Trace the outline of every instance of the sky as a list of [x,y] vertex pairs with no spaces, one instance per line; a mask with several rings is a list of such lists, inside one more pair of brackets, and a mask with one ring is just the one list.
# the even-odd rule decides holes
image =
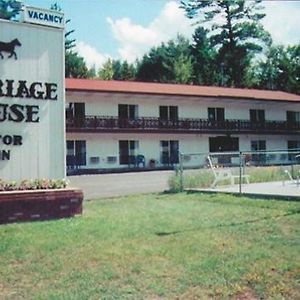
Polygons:
[[[98,69],[108,58],[125,60],[132,62],[141,57],[151,48],[176,37],[178,32],[190,39],[195,29],[194,22],[186,18],[183,10],[179,8],[180,0],[22,0],[26,5],[44,8],[50,8],[52,3],[57,2],[61,7],[67,19],[71,20],[67,26],[67,30],[76,29],[71,37],[76,39],[76,50],[85,60],[88,67],[94,66]],[[300,0],[289,1],[282,0],[280,1],[263,1],[266,15],[262,22],[264,26],[271,34],[275,44],[294,45],[300,43]]]

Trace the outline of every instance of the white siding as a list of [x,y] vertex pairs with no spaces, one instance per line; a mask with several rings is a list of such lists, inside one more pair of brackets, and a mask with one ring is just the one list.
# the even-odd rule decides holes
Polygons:
[[16,83],[20,80],[26,80],[29,85],[34,82],[49,83],[53,83],[57,84],[57,100],[39,100],[31,98],[16,98],[12,99],[5,97],[1,97],[1,104],[9,104],[30,105],[39,107],[38,115],[40,120],[39,123],[25,122],[23,121],[19,123],[10,121],[1,122],[0,135],[10,134],[11,135],[22,135],[23,144],[20,146],[5,146],[0,143],[0,150],[7,149],[11,151],[11,158],[7,161],[0,161],[0,178],[16,180],[43,178],[65,178],[65,149],[64,145],[65,137],[65,122],[64,117],[65,113],[64,92],[64,31],[59,29],[54,29],[43,26],[37,26],[0,20],[0,33],[1,41],[6,42],[11,41],[16,38],[21,42],[22,46],[16,48],[18,59],[8,58],[8,53],[3,52],[4,59],[1,59],[0,70],[0,78],[3,82],[8,79],[13,79]]
[[[111,116],[117,117],[118,113],[118,104],[127,104],[138,105],[138,116],[159,118],[159,105],[172,106],[178,106],[178,112],[179,118],[191,118],[208,119],[208,107],[223,107],[225,110],[225,119],[240,120],[250,120],[250,109],[261,109],[265,110],[265,116],[266,120],[275,121],[286,121],[286,110],[300,111],[300,103],[291,103],[279,101],[262,101],[250,99],[227,99],[196,97],[186,97],[163,95],[146,95],[119,93],[83,93],[67,92],[67,100],[70,102],[86,102],[86,115]],[[87,141],[87,168],[101,169],[106,168],[121,168],[129,166],[119,165],[119,140],[135,140],[139,141],[139,147],[138,154],[144,155],[146,159],[146,166],[149,166],[149,159],[154,159],[158,162],[156,166],[160,166],[160,140],[178,140],[180,153],[209,153],[209,137],[223,136],[226,134],[190,134],[176,133],[172,134],[148,133],[116,133],[87,133],[89,134],[77,133],[67,134],[67,140],[78,139]],[[266,150],[282,150],[287,149],[287,140],[294,140],[297,136],[280,135],[276,134],[272,135],[254,134],[233,134],[230,136],[239,138],[239,146],[241,151],[251,151],[251,141],[262,140],[266,140]],[[190,161],[185,163],[187,165],[193,165],[199,163],[199,158],[192,157]],[[100,162],[97,164],[90,164],[90,157],[100,157]],[[115,156],[118,160],[114,163],[107,163],[107,156]]]

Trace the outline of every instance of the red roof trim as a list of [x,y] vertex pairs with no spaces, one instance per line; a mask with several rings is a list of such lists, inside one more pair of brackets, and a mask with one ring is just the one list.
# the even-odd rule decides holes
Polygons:
[[91,92],[101,92],[124,93],[152,94],[161,95],[191,96],[206,97],[238,98],[258,100],[285,101],[300,102],[300,96],[295,94],[288,93],[280,91],[261,90],[253,89],[229,88],[225,87],[203,86],[186,85],[178,84],[147,83],[145,82],[121,81],[109,81],[86,79],[74,79],[66,78],[66,90],[72,91]]

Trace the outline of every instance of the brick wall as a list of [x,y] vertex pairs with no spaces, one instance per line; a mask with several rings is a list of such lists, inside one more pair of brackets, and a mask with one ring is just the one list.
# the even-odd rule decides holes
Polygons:
[[0,192],[0,224],[16,222],[57,219],[71,217],[82,213],[83,192],[78,189],[59,189],[55,190],[20,191]]

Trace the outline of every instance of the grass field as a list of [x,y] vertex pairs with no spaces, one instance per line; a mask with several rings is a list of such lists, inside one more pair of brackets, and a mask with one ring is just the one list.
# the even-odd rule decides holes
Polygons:
[[283,201],[257,200],[220,195],[182,194],[153,194],[86,202],[83,216],[59,221],[29,223],[0,226],[0,299],[176,299],[300,299],[300,203]]

